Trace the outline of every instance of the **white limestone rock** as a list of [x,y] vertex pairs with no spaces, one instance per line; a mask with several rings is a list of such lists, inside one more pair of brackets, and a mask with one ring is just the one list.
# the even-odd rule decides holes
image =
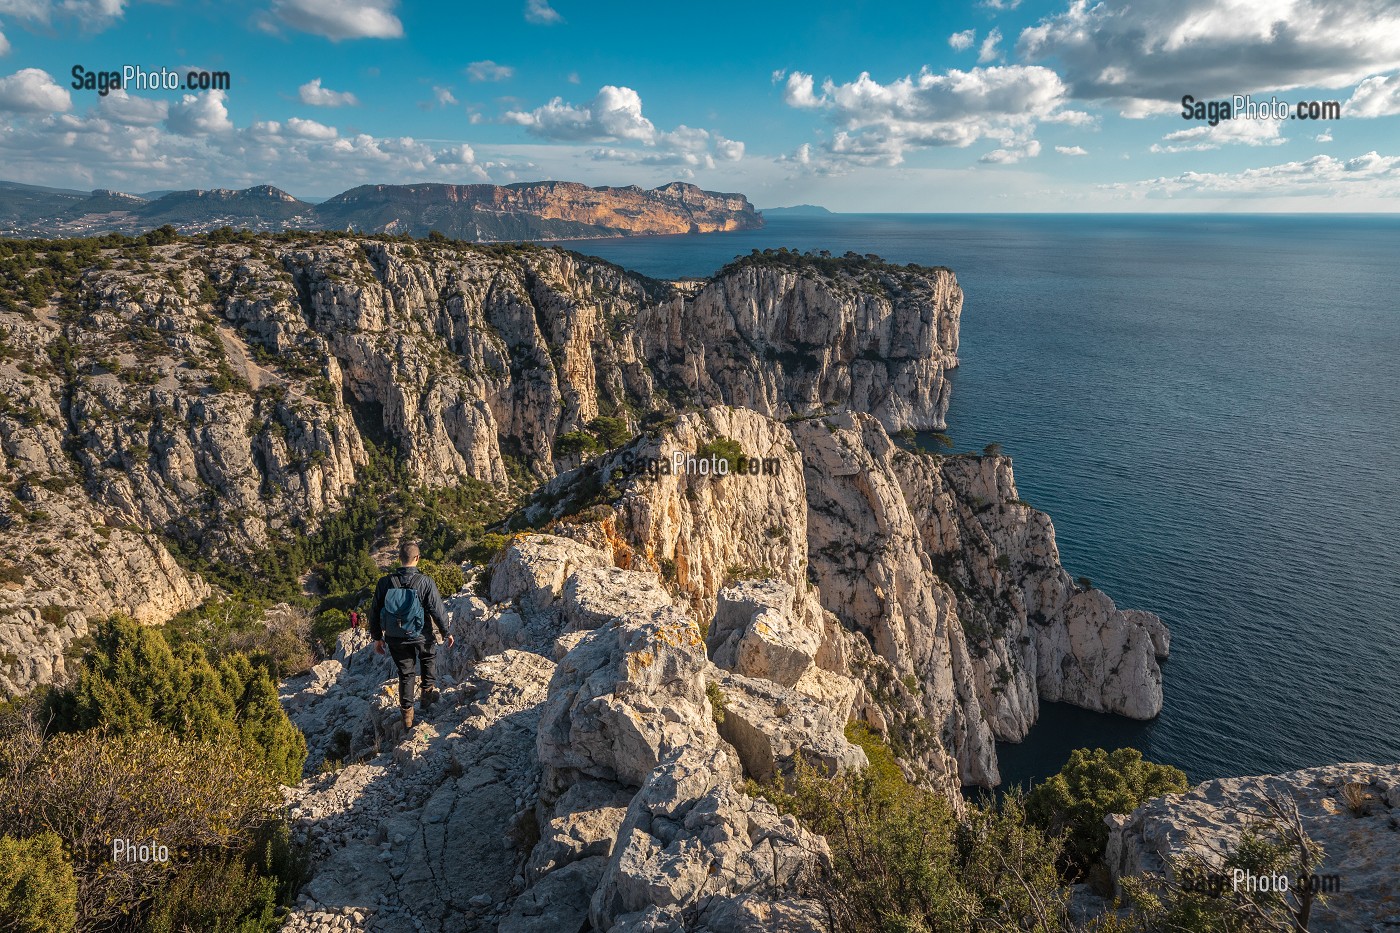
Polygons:
[[[1315,875],[1336,876],[1340,888],[1313,907],[1311,930],[1375,932],[1391,929],[1400,918],[1396,902],[1397,867],[1400,862],[1400,766],[1349,762],[1277,774],[1206,781],[1186,793],[1152,799],[1127,816],[1109,815],[1110,834],[1105,857],[1116,884],[1124,877],[1170,875],[1170,859],[1192,855],[1215,867],[1238,846],[1244,828],[1259,825],[1270,816],[1265,802],[1270,798],[1296,803],[1305,833],[1326,853]],[[1349,792],[1360,806],[1354,810],[1345,795]]]
[[706,636],[709,654],[716,665],[748,677],[765,679],[787,686],[795,685],[813,665],[822,643],[823,633],[820,607],[798,598],[792,586],[780,580],[744,581],[725,588],[718,594],[716,611]]

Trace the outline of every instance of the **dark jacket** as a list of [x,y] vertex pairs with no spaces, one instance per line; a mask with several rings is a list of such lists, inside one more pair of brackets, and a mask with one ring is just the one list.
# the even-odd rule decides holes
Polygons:
[[381,616],[386,593],[395,578],[399,578],[399,586],[406,585],[416,592],[425,614],[424,638],[430,642],[435,640],[433,636],[433,623],[444,639],[450,636],[448,611],[433,579],[415,568],[401,567],[379,579],[369,613],[369,630],[372,638],[377,641],[384,638]]

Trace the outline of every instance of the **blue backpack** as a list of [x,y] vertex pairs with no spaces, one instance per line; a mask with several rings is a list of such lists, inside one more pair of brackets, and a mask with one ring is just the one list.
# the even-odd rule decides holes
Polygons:
[[402,570],[389,577],[390,585],[385,594],[381,615],[381,620],[386,635],[393,638],[416,639],[423,636],[425,619],[423,607],[416,591],[406,584],[416,575],[416,571]]

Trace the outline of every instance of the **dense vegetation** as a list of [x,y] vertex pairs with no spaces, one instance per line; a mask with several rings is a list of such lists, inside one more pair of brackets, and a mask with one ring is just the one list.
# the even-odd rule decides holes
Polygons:
[[[846,736],[865,750],[870,767],[830,777],[800,762],[791,778],[779,784],[748,787],[829,840],[832,860],[796,893],[817,898],[827,910],[834,933],[968,933],[987,930],[1036,931],[1040,933],[1258,933],[1305,929],[1313,899],[1305,893],[1211,891],[1179,880],[1219,873],[1222,869],[1184,858],[1173,867],[1177,881],[1123,881],[1124,898],[1109,903],[1114,908],[1087,922],[1071,909],[1071,885],[1085,865],[1102,859],[1102,841],[1095,827],[1107,812],[1129,812],[1150,796],[1186,789],[1180,770],[1147,762],[1136,751],[1077,750],[1062,771],[1024,797],[1013,791],[1000,799],[968,804],[959,814],[944,797],[909,783],[891,749],[862,725],[850,725]],[[1314,871],[1323,856],[1285,803],[1272,801],[1274,816],[1247,827],[1238,848],[1225,858],[1223,870],[1241,867],[1262,875],[1274,870],[1294,877]],[[1101,884],[1099,893],[1111,899],[1111,887]]]
[[1184,793],[1189,787],[1185,774],[1179,769],[1146,761],[1137,749],[1125,748],[1109,752],[1102,749],[1076,749],[1060,772],[1036,787],[1027,798],[1026,808],[1029,819],[1046,832],[1064,837],[1068,873],[1076,877],[1085,876],[1102,857],[1108,836],[1108,828],[1103,819],[1109,814],[1128,814],[1149,799],[1171,793]]
[[[117,618],[101,624],[73,685],[8,706],[0,717],[0,892],[6,916],[29,917],[17,930],[273,930],[298,881],[299,866],[282,820],[279,784],[299,782],[306,753],[304,738],[281,709],[270,667],[234,651],[214,663],[199,646],[187,643],[173,650],[159,631]],[[166,858],[127,860],[113,853],[118,840],[133,846],[165,846]]]

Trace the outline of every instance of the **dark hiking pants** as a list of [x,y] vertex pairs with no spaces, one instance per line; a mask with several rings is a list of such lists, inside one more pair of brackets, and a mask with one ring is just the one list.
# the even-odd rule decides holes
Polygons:
[[436,641],[387,638],[388,650],[399,672],[399,689],[400,705],[402,709],[410,709],[414,706],[418,669],[421,665],[421,679],[425,693],[435,689]]

